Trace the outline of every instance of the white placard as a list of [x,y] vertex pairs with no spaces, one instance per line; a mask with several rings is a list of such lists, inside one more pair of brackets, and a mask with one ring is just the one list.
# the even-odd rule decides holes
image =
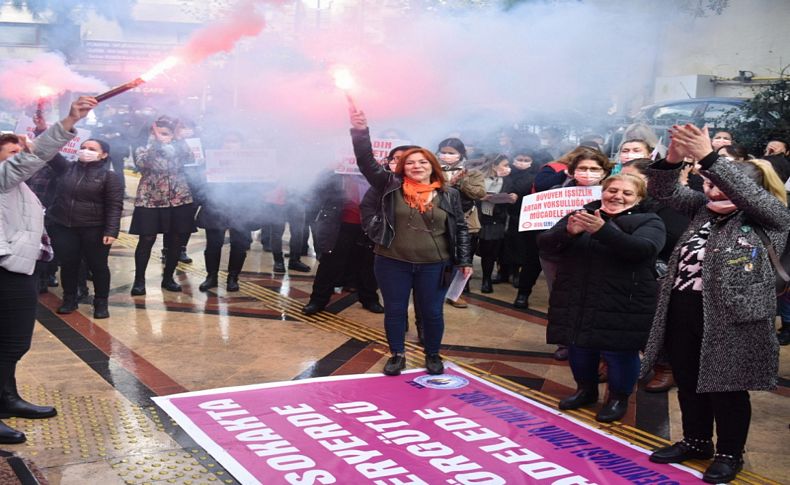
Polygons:
[[458,300],[471,276],[470,272],[468,276],[464,276],[463,272],[456,269],[454,276],[449,286],[447,291],[446,298],[454,302]]
[[584,187],[568,187],[550,190],[524,196],[520,213],[519,224],[519,231],[542,230],[550,229],[561,219],[570,212],[580,209],[587,203],[600,199],[602,189],[600,185]]
[[199,165],[203,164],[205,160],[201,138],[187,138],[183,140],[191,150],[193,154],[195,163]]
[[77,161],[77,153],[83,141],[90,139],[92,131],[80,128],[75,128],[77,135],[71,140],[60,150],[60,154],[69,161]]
[[35,136],[34,129],[35,131],[35,125],[34,120],[25,114],[20,114],[17,120],[17,123],[14,130],[14,133],[20,135],[25,135],[27,138],[32,140]]
[[272,149],[240,149],[236,150],[220,149],[205,150],[206,170],[207,182],[251,183],[266,182],[274,182],[272,167],[276,167],[276,151]]
[[[372,139],[373,153],[375,158],[379,164],[386,163],[386,158],[392,148],[404,145],[410,145],[411,141],[396,139]],[[335,169],[335,173],[345,175],[359,175],[361,174],[357,166],[355,157],[352,149],[345,144],[344,148],[339,154],[340,161]]]

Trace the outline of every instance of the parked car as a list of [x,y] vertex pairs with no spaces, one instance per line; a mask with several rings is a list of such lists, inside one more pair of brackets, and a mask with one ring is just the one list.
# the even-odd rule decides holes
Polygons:
[[[659,102],[642,107],[632,119],[630,123],[643,123],[652,128],[664,145],[668,144],[667,130],[673,125],[678,124],[692,123],[698,126],[707,125],[711,131],[726,128],[723,123],[727,116],[737,116],[747,101],[747,98],[721,97],[710,97],[708,98],[694,98]],[[608,154],[613,158],[622,140],[622,134],[627,126],[622,126],[614,132],[607,142]]]

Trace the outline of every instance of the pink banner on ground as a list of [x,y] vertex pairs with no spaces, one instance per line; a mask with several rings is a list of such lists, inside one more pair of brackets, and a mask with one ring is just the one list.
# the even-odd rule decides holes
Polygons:
[[423,484],[478,485],[541,483],[561,485],[600,484],[670,485],[684,483],[700,483],[698,472],[679,466],[649,463],[647,451],[573,420],[552,409],[515,394],[449,365],[445,375],[431,376],[417,370],[393,377],[371,374],[321,378],[193,392],[153,399],[198,443],[242,483],[330,484],[334,483],[390,485]]

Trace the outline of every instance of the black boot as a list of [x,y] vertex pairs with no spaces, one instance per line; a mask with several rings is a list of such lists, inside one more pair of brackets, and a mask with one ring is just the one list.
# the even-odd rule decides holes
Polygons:
[[246,257],[246,250],[242,250],[235,248],[231,244],[228,265],[227,291],[234,292],[239,291],[239,276],[242,270]]
[[528,302],[529,296],[528,294],[519,292],[513,304],[514,308],[522,308],[520,309],[528,308]]
[[273,269],[273,273],[285,273],[286,271],[283,254],[281,253],[273,253],[273,262],[274,260]]
[[161,287],[167,291],[176,292],[182,292],[182,286],[176,283],[172,276],[164,276],[161,283]]
[[186,250],[186,246],[182,246],[180,251],[179,254],[178,261],[183,263],[187,263],[188,264],[193,262],[192,258],[189,257]]
[[218,287],[218,272],[220,264],[221,254],[221,246],[217,248],[209,247],[204,251],[204,259],[207,275],[204,281],[200,284],[199,289],[200,291],[205,292],[212,288]]
[[577,391],[572,395],[560,401],[558,407],[562,410],[570,410],[579,408],[587,405],[596,403],[598,399],[598,390],[597,385],[578,384]]
[[25,434],[10,427],[1,422],[0,423],[0,444],[16,444],[23,443],[27,440]]
[[713,461],[706,470],[703,475],[703,481],[707,483],[719,484],[720,483],[728,483],[735,479],[737,475],[742,469],[744,464],[742,454],[730,455],[719,453],[715,453]]
[[136,275],[134,281],[133,285],[131,289],[131,295],[136,296],[145,295],[146,293],[145,280],[144,276],[141,278]]
[[612,393],[610,390],[610,395],[608,400],[604,406],[599,411],[596,416],[596,421],[608,423],[620,420],[626,414],[628,407],[628,394]]
[[310,272],[311,270],[310,266],[300,261],[298,257],[296,258],[289,258],[288,269],[301,272]]
[[199,285],[199,289],[201,292],[205,292],[212,288],[218,288],[218,278],[216,273],[214,274],[208,274],[203,282]]
[[77,298],[76,295],[63,295],[62,305],[55,311],[59,314],[69,314],[77,310],[78,308]]
[[108,303],[108,299],[104,298],[94,297],[93,301],[94,311],[94,319],[102,319],[109,318]]
[[37,406],[26,401],[18,394],[15,377],[12,375],[5,384],[0,399],[0,418],[17,417],[31,419],[39,419],[52,417],[58,414],[54,407],[46,406]]
[[493,290],[492,281],[490,277],[483,277],[482,283],[481,286],[481,293],[493,293]]
[[664,447],[657,450],[652,453],[649,458],[651,462],[664,464],[673,463],[681,463],[687,460],[696,459],[708,460],[714,455],[713,443],[710,439],[705,440],[701,439],[685,438],[684,439],[669,446]]
[[87,286],[88,285],[80,285],[77,289],[76,301],[80,303],[84,303],[88,301],[89,297],[89,290]]

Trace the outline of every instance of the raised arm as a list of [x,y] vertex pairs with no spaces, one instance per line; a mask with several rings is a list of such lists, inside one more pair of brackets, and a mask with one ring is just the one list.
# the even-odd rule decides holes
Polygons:
[[386,171],[376,160],[374,156],[368,127],[364,112],[357,110],[350,111],[352,141],[357,164],[361,172],[372,186],[380,190],[385,187],[392,173]]

